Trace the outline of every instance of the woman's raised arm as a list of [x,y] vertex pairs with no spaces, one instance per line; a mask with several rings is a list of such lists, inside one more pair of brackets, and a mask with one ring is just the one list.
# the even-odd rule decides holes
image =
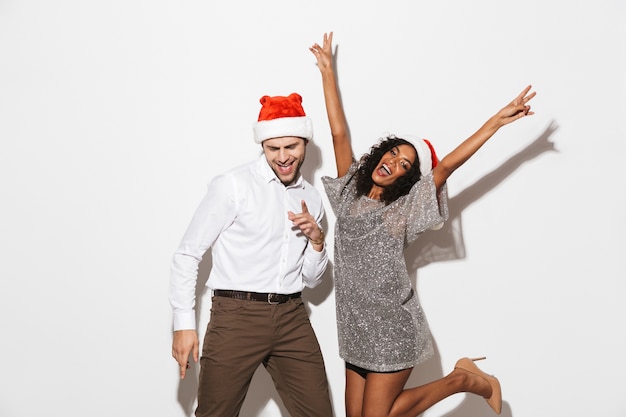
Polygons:
[[321,73],[326,107],[333,142],[338,178],[346,174],[353,160],[353,154],[349,132],[345,115],[339,95],[336,78],[333,66],[332,44],[333,32],[324,35],[322,47],[316,43],[308,49],[316,56],[318,67]]
[[451,152],[443,158],[440,162],[433,170],[434,181],[438,190],[446,182],[448,178],[456,169],[462,165],[475,153],[503,126],[527,116],[534,114],[527,103],[537,94],[534,92],[530,93],[531,86],[529,85],[514,99],[483,124],[476,132],[460,144]]

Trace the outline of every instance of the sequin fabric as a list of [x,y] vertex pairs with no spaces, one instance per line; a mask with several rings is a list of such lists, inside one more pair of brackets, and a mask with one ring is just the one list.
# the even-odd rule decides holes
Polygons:
[[323,177],[322,182],[336,218],[334,248],[334,272],[339,352],[342,359],[360,367],[377,372],[386,372],[409,368],[432,356],[433,350],[429,326],[408,274],[403,250],[423,232],[447,219],[448,213],[446,187],[437,195],[432,174],[425,177],[413,186],[409,194],[388,205],[364,196],[356,197],[356,178],[357,164],[355,160],[347,174],[340,178]]

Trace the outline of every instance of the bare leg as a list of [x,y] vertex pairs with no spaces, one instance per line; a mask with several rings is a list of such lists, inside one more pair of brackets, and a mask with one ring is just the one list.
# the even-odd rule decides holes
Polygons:
[[[456,369],[446,376],[442,378],[424,385],[404,390],[404,386],[410,374],[412,369],[408,369],[397,373],[369,373],[364,383],[361,417],[415,417],[422,413],[435,404],[451,395],[462,392],[468,392],[487,397],[491,395],[491,386],[488,381],[481,377],[462,369]],[[358,384],[354,384],[355,380],[360,377],[353,372],[353,378],[346,379],[346,396],[350,395],[352,400],[357,399]],[[348,417],[360,416],[358,414],[348,413]],[[346,403],[346,407],[352,407],[354,403]]]
[[345,403],[346,417],[361,417],[364,395],[366,379],[361,376],[353,370],[346,369]]

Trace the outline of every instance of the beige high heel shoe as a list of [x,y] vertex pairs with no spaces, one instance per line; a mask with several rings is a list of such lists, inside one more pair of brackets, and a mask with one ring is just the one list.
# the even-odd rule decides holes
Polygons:
[[500,383],[497,378],[482,371],[473,363],[476,361],[486,359],[485,357],[475,358],[470,359],[466,357],[457,361],[454,368],[462,369],[466,371],[479,376],[487,380],[491,386],[492,390],[492,394],[489,398],[485,398],[488,404],[497,414],[501,413],[502,400]]

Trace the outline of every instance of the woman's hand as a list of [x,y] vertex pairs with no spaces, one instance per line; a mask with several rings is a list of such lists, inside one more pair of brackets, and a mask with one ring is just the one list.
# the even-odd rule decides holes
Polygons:
[[531,107],[527,104],[536,94],[536,92],[529,93],[532,86],[529,85],[513,100],[499,111],[493,118],[496,123],[500,127],[527,116],[535,114],[531,111]]
[[318,68],[322,71],[328,69],[332,69],[332,44],[333,32],[328,33],[324,33],[323,41],[323,45],[321,47],[316,43],[308,49],[316,56]]
[[521,118],[534,114],[531,110],[531,107],[527,104],[536,94],[535,92],[529,93],[531,86],[529,85],[513,100],[499,111],[486,122],[472,135],[455,148],[452,152],[445,156],[433,170],[433,174],[435,185],[439,191],[451,174],[464,163],[497,132],[499,128]]

